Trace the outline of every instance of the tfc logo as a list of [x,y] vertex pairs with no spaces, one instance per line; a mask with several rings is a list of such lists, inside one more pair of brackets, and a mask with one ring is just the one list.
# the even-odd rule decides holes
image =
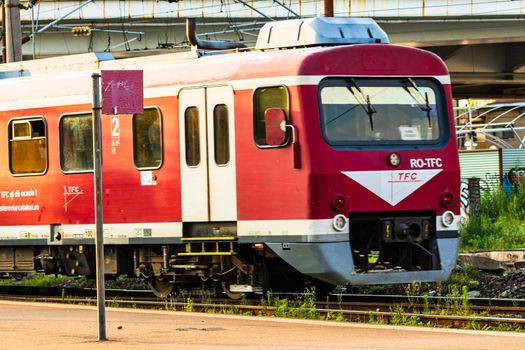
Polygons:
[[415,172],[399,172],[398,182],[399,181],[417,181],[417,173]]

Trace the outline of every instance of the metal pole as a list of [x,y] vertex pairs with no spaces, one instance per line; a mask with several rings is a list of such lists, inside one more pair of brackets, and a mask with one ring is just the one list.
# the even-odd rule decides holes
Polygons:
[[246,6],[255,12],[259,14],[269,20],[274,21],[274,19],[268,16],[262,12],[257,9],[246,2],[242,0],[234,0],[234,2],[237,2],[242,4],[245,6]]
[[71,11],[67,13],[61,17],[51,22],[35,32],[33,30],[33,33],[28,36],[24,37],[22,40],[22,44],[24,44],[33,38],[36,34],[41,33],[48,29],[48,28],[52,27],[57,23],[63,20],[75,12],[79,10],[93,1],[94,0],[87,0],[87,1],[81,4],[77,7]]
[[100,117],[101,113],[100,90],[100,79],[101,75],[97,73],[92,74],[93,84],[93,148],[94,170],[95,213],[96,238],[95,242],[96,246],[96,277],[98,320],[98,340],[101,341],[107,340],[106,335],[105,304],[104,271],[104,256],[103,233],[103,216],[102,193],[102,181],[101,142],[101,128]]
[[480,222],[480,201],[481,196],[480,185],[480,178],[468,178],[469,204],[469,219],[474,218],[479,226]]
[[333,17],[334,15],[333,4],[333,0],[324,0],[324,17]]
[[36,41],[34,37],[35,36],[35,32],[34,15],[34,6],[32,6],[31,9],[31,28],[33,40],[32,41],[32,50],[33,60],[37,59],[36,58]]
[[7,62],[6,53],[6,28],[5,24],[6,18],[6,10],[5,1],[7,0],[3,0],[1,3],[2,7],[2,63],[6,63]]
[[94,0],[87,0],[87,1],[83,3],[74,9],[57,19],[51,22],[37,31],[36,33],[40,33],[44,31],[53,26],[57,23],[61,21],[69,16],[82,8],[93,1]]
[[298,18],[301,18],[301,16],[295,12],[289,7],[284,4],[283,2],[279,2],[278,0],[273,0],[274,3],[276,3],[287,10],[288,10],[289,13],[291,13]]

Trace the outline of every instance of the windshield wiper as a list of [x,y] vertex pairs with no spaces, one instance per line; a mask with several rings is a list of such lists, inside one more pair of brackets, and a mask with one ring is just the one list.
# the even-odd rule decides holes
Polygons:
[[355,93],[351,86],[346,88],[352,93],[358,102],[367,114],[369,118],[370,127],[372,131],[374,130],[373,123],[373,114],[377,112],[370,102],[370,96],[363,93],[360,87],[355,80],[351,77],[350,81],[356,90]]
[[[407,92],[414,100],[422,111],[426,112],[428,123],[429,128],[432,128],[431,116],[431,112],[432,108],[429,103],[428,93],[425,91],[424,96],[412,78],[406,78],[404,82],[404,88]],[[414,89],[414,93],[412,92],[410,88]]]

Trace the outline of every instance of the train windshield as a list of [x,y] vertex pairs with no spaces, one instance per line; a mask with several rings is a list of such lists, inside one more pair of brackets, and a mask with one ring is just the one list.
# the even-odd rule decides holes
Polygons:
[[436,83],[428,79],[404,78],[384,79],[358,78],[350,79],[330,79],[322,82],[320,88],[320,109],[324,136],[330,145],[373,144],[423,144],[439,142],[444,128],[440,116],[445,109],[443,105],[443,93]]

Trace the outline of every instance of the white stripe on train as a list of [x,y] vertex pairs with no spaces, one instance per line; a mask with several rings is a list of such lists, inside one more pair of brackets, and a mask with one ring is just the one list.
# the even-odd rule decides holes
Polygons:
[[[208,83],[202,83],[186,85],[170,85],[159,87],[145,88],[144,98],[152,98],[170,96],[177,96],[181,89],[204,86],[232,85],[235,90],[250,90],[259,87],[280,85],[293,86],[318,85],[320,81],[329,76],[323,75],[318,75],[314,76],[286,76],[262,78],[246,79]],[[82,104],[92,104],[92,99],[91,90],[83,89],[82,94],[63,97],[64,93],[59,91],[46,91],[46,97],[38,98],[33,97],[34,94],[25,94],[20,95],[20,99],[0,102],[0,111],[20,110],[34,108],[41,108]],[[447,75],[431,77],[437,80],[442,84],[446,85],[450,84],[450,77]],[[78,84],[78,75],[70,79],[72,84]],[[90,73],[85,71],[87,82],[91,83]],[[360,77],[358,74],[351,77]],[[386,76],[372,76],[375,77],[388,77]],[[362,77],[372,77],[369,75]],[[67,84],[67,80],[63,83]]]
[[[332,225],[332,219],[320,219],[316,220],[254,220],[238,221],[238,237],[246,237],[299,236],[331,236],[337,235],[344,241],[344,234],[348,234],[348,229],[342,232],[336,231]],[[182,222],[171,222],[169,223],[140,223],[104,224],[104,237],[106,243],[127,243],[126,239],[135,238],[147,239],[152,238],[182,238]],[[50,239],[50,225],[27,225],[22,227],[18,226],[0,226],[0,247],[2,240],[11,239]],[[63,239],[75,239],[94,238],[95,225],[69,225],[62,225],[60,229],[63,233]],[[441,216],[436,216],[436,225],[437,231],[454,231],[459,229],[460,216],[456,214],[453,224],[448,227],[443,226]]]

